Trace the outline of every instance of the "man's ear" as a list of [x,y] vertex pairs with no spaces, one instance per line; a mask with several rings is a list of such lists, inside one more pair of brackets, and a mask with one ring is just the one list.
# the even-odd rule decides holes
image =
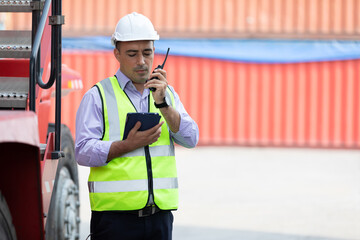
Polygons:
[[116,48],[115,47],[113,52],[115,57],[119,62],[120,56],[120,51]]

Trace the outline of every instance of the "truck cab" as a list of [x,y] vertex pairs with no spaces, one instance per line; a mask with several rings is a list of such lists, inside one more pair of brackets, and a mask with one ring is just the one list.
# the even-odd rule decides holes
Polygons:
[[[29,1],[14,1],[0,0],[0,13],[30,14],[32,23],[31,30],[0,30],[0,151],[1,155],[0,182],[0,239],[79,239],[79,188],[77,167],[74,157],[74,141],[69,128],[61,123],[61,97],[72,90],[67,82],[76,81],[81,81],[81,75],[61,63],[62,48],[61,50],[62,27],[64,20],[61,9],[61,0]],[[50,121],[54,118],[50,116],[52,98],[55,98],[55,123]]]

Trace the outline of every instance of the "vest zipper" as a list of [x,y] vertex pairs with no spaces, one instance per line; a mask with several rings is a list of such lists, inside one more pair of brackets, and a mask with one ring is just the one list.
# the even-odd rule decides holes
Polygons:
[[[155,204],[154,200],[153,181],[153,176],[152,169],[151,158],[150,154],[149,145],[145,146],[145,154],[147,167],[148,179],[148,184],[149,194],[148,198],[147,205],[153,205]],[[151,112],[150,105],[151,104],[150,100],[151,96],[150,97],[151,93],[150,91],[148,98],[148,112]]]
[[148,198],[146,206],[147,205],[152,205],[154,204],[154,200],[153,183],[153,178],[152,169],[151,158],[148,144],[147,146],[144,147],[145,151],[146,163],[147,166],[148,182],[149,195]]

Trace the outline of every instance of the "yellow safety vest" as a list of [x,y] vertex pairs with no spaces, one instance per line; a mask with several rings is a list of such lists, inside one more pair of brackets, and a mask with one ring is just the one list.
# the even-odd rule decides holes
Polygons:
[[[95,211],[103,211],[122,210],[124,211],[141,209],[145,207],[148,201],[150,191],[153,191],[154,202],[161,210],[170,210],[177,209],[178,205],[178,187],[177,174],[173,141],[169,133],[169,129],[159,109],[155,108],[151,92],[149,95],[149,112],[159,113],[161,117],[160,121],[164,121],[158,141],[148,146],[140,148],[113,159],[106,166],[96,167],[91,167],[88,183],[89,189],[91,209]],[[122,139],[125,126],[126,116],[128,112],[137,112],[131,101],[120,86],[116,77],[111,77],[101,81],[96,84],[101,96],[103,107],[104,130],[102,140],[105,141],[117,141]],[[167,88],[166,94],[170,97],[173,107],[175,106],[173,93]],[[148,154],[148,162],[146,159],[146,154]]]

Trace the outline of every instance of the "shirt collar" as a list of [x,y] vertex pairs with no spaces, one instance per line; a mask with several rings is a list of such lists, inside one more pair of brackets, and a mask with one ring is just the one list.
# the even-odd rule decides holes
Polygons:
[[[120,87],[125,91],[126,87],[128,89],[134,89],[132,90],[137,91],[131,80],[118,69],[115,75],[117,77]],[[143,96],[147,96],[150,92],[149,89],[144,89]]]
[[121,88],[124,90],[127,85],[127,84],[131,82],[132,81],[119,70],[121,69],[118,69],[115,75],[116,75],[118,81]]

